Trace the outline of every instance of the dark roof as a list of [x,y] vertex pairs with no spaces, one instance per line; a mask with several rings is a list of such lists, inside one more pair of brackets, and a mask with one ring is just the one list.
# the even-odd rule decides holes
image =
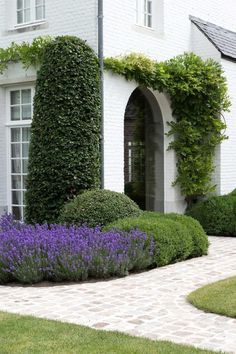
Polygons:
[[224,57],[236,60],[236,33],[216,25],[209,22],[204,21],[198,18],[191,16],[190,15],[190,19],[197,27],[212,43],[221,53],[223,57]]

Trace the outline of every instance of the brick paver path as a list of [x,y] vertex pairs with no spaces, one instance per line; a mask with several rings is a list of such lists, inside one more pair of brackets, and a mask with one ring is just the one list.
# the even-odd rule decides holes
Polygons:
[[101,329],[112,330],[117,330],[139,336],[144,336],[154,339],[164,339],[210,349],[236,353],[236,320],[212,314],[207,314],[196,309],[186,302],[186,295],[205,284],[236,275],[236,238],[222,238],[210,237],[211,246],[209,256],[191,260],[123,278],[106,281],[59,285],[48,285],[29,287],[11,286],[0,286],[0,310],[14,313],[25,314],[79,324]]

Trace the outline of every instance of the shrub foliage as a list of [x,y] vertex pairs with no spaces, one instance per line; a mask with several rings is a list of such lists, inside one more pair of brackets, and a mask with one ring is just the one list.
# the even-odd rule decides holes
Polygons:
[[100,129],[100,104],[99,81],[99,67],[97,57],[91,48],[83,41],[75,37],[65,36],[59,37],[47,44],[40,69],[37,76],[36,89],[34,104],[34,115],[32,125],[32,132],[29,156],[29,172],[27,181],[26,208],[26,220],[30,223],[54,222],[58,216],[59,211],[64,203],[78,194],[80,190],[99,187],[100,165],[99,139]]
[[210,198],[206,200],[200,201],[187,210],[186,214],[191,216],[199,221],[206,233],[210,235],[236,236],[236,197],[233,193],[233,195],[219,196],[215,196]]
[[207,254],[208,244],[207,236],[199,224],[191,218],[176,214],[160,214],[153,212],[146,212],[138,218],[126,218],[110,224],[106,226],[105,230],[113,228],[120,230],[128,231],[137,228],[146,233],[149,237],[153,237],[155,244],[154,258],[157,266],[163,266],[172,263],[190,258]]
[[85,223],[90,226],[105,225],[114,221],[120,218],[139,216],[142,212],[134,201],[133,201],[127,196],[123,194],[106,190],[90,190],[92,191],[87,191],[79,195],[73,200],[69,202],[63,207],[59,220],[61,223],[74,224],[83,224]]

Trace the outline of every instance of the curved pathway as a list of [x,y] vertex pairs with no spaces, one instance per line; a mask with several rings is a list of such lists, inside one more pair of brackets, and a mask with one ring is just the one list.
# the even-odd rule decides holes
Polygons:
[[236,238],[222,238],[210,237],[211,246],[208,256],[191,260],[123,278],[99,282],[90,282],[75,284],[56,285],[44,284],[40,286],[25,287],[17,286],[0,286],[0,310],[14,313],[25,314],[79,324],[101,329],[122,331],[134,335],[148,337],[152,339],[170,340],[174,342],[194,345],[203,348],[227,352],[236,353],[236,320],[217,315],[204,313],[196,309],[186,302],[186,296],[192,291],[206,284],[232,276],[236,275]]

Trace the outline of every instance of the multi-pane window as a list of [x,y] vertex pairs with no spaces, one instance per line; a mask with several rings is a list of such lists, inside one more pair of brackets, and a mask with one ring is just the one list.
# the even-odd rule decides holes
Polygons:
[[137,0],[137,24],[150,28],[153,28],[153,0]]
[[32,101],[32,97],[33,93],[31,87],[26,89],[12,90],[9,92],[10,98],[10,120],[9,124],[10,136],[10,147],[9,151],[10,157],[9,165],[10,179],[10,196],[9,200],[10,206],[10,210],[13,214],[15,218],[19,220],[24,219],[25,198],[26,184],[26,178],[28,170],[28,156],[30,136],[30,124],[32,117],[32,112],[33,108]]
[[14,216],[17,220],[23,220],[24,218],[25,197],[26,185],[26,180],[28,164],[28,157],[30,134],[30,127],[19,127],[15,128],[11,128],[10,140],[11,152],[11,163],[10,167],[11,171],[11,206],[12,212]]
[[11,91],[10,94],[10,103],[11,117],[11,121],[31,120],[32,116],[32,94],[31,89],[22,89],[24,90],[19,90]]
[[17,0],[17,24],[21,24],[23,23],[30,22],[31,18],[31,11],[30,0]]
[[144,15],[143,13],[144,19],[143,17],[144,22],[144,26],[151,28],[152,28],[152,0],[144,0]]
[[32,23],[36,21],[44,20],[45,18],[45,0],[16,0],[17,2],[17,24],[20,25],[25,24]]

